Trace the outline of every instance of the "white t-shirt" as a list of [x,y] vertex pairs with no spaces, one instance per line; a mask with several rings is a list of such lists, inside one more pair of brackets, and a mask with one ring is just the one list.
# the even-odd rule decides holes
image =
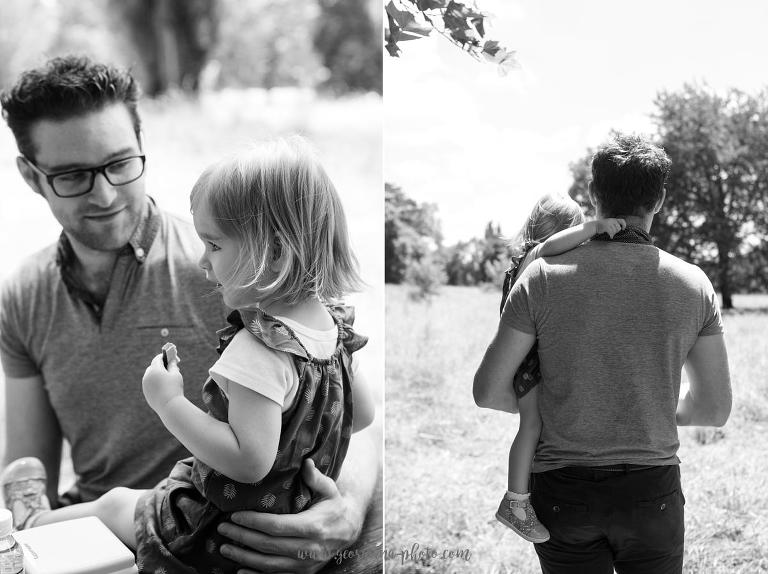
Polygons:
[[[229,399],[229,383],[235,383],[259,393],[279,404],[284,412],[290,407],[297,392],[299,380],[291,354],[274,350],[264,344],[246,329],[240,329],[235,335],[218,360],[209,370],[209,374]],[[338,330],[335,325],[328,330],[315,330],[288,318],[275,317],[292,329],[302,344],[313,357],[319,359],[328,359],[334,354],[338,340]]]

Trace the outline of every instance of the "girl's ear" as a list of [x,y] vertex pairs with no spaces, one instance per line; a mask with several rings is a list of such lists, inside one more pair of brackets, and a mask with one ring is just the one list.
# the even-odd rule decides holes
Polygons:
[[278,273],[284,267],[287,256],[287,251],[284,247],[279,235],[275,235],[272,244],[272,250],[270,266],[270,270],[275,273]]

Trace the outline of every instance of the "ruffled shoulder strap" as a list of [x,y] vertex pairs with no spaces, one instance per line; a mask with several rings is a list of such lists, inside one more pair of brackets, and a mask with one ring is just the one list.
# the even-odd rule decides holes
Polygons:
[[358,350],[367,344],[369,338],[355,332],[352,327],[355,317],[355,312],[354,307],[340,304],[327,305],[330,312],[336,321],[339,329],[339,338],[340,342],[350,354]]
[[221,354],[237,332],[244,328],[266,345],[274,350],[291,353],[305,359],[311,359],[310,355],[288,327],[282,322],[258,309],[252,310],[238,310],[231,312],[227,319],[229,326],[217,332],[220,341],[217,351]]

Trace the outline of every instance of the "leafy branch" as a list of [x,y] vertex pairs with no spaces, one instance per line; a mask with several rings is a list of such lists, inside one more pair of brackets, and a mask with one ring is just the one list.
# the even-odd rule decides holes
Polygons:
[[386,29],[386,48],[391,57],[399,57],[400,51],[398,42],[423,38],[434,32],[442,36],[478,61],[483,60],[498,64],[500,73],[505,74],[511,70],[519,68],[514,52],[500,45],[498,41],[485,39],[485,22],[488,16],[478,10],[476,6],[451,0],[390,0],[386,7],[388,25]]

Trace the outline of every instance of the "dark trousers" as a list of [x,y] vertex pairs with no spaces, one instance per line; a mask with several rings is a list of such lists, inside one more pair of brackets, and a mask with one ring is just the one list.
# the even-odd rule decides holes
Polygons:
[[680,574],[682,570],[684,539],[684,499],[681,488],[678,465],[649,467],[639,470],[628,465],[618,465],[607,471],[596,468],[570,467],[531,475],[531,501],[539,519],[550,530],[550,541],[534,545],[544,574],[612,574],[614,569],[619,574]]

